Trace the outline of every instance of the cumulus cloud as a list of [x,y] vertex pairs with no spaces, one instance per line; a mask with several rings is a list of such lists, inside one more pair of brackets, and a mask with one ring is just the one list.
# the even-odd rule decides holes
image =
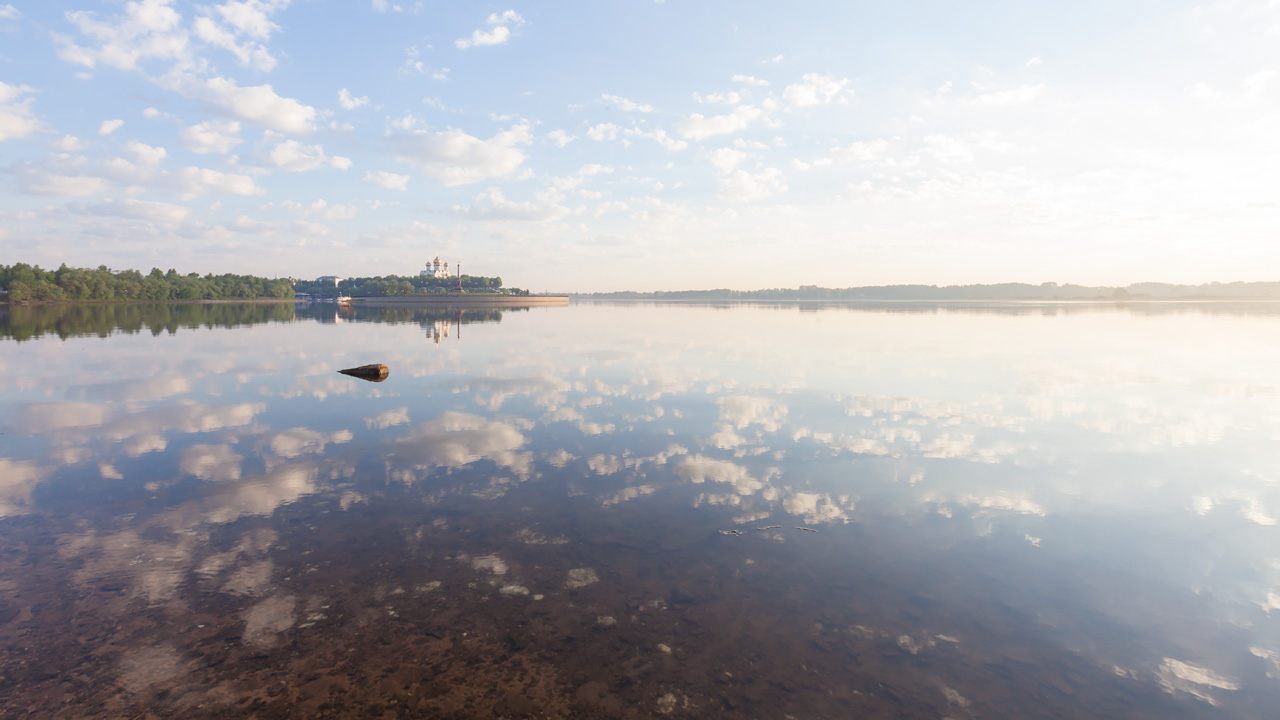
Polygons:
[[137,141],[131,141],[126,144],[126,151],[133,155],[141,165],[154,167],[160,164],[167,156],[167,152],[164,148],[158,147],[153,147]]
[[650,138],[668,150],[675,151],[679,151],[687,148],[687,143],[670,137],[664,130],[658,129],[648,132],[642,130],[637,127],[626,130],[625,134],[629,136]]
[[278,95],[270,85],[240,87],[234,80],[218,77],[203,79],[187,73],[176,72],[164,76],[155,81],[162,87],[203,103],[233,118],[282,132],[303,133],[313,130],[316,113],[315,109],[296,100]]
[[169,225],[180,223],[190,215],[191,209],[187,207],[165,203],[126,198],[122,200],[109,201],[88,206],[84,209],[89,213],[102,216],[127,218]]
[[845,87],[850,83],[848,79],[837,79],[832,76],[815,73],[802,75],[802,82],[789,85],[783,90],[783,96],[793,107],[809,107],[828,104],[833,100],[839,99],[843,101],[847,99]]
[[240,136],[241,125],[238,121],[224,120],[213,120],[200,123],[183,129],[179,134],[179,142],[184,148],[198,154],[207,154],[214,153],[225,154],[244,141]]
[[17,101],[19,96],[33,92],[31,87],[24,85],[10,85],[0,81],[0,141],[23,138],[34,132],[46,129],[44,123],[34,117],[31,109],[32,97]]
[[265,191],[257,186],[253,178],[247,175],[221,172],[206,168],[188,167],[179,172],[177,179],[177,188],[186,195],[200,195],[212,193],[224,193],[240,195],[263,195]]
[[455,205],[450,212],[454,216],[472,220],[495,221],[514,221],[547,222],[559,219],[570,213],[568,208],[552,203],[515,202],[507,200],[499,189],[494,188],[474,198],[477,204],[465,208]]
[[701,140],[715,135],[735,133],[744,129],[764,114],[760,109],[750,105],[737,106],[730,114],[708,117],[696,113],[682,119],[676,123],[676,130],[686,137],[696,140]]
[[460,49],[482,46],[491,46],[505,44],[511,37],[511,27],[518,27],[524,25],[526,21],[512,9],[500,14],[495,13],[488,16],[487,23],[492,29],[487,32],[482,29],[476,29],[470,38],[460,38],[455,41],[455,46]]
[[[891,148],[891,141],[883,138],[867,141],[856,141],[845,147],[838,146],[832,149],[831,155],[836,159],[847,162],[869,163],[881,160],[886,156]],[[897,142],[896,136],[893,141]]]
[[242,1],[230,0],[224,4],[200,9],[205,12],[217,15],[203,15],[197,18],[193,25],[196,36],[207,44],[224,49],[236,56],[241,65],[266,72],[275,68],[277,61],[267,50],[265,43],[279,27],[269,19],[270,15],[289,4],[289,0],[250,0]]
[[608,106],[627,112],[653,113],[657,111],[655,107],[651,105],[637,103],[622,97],[616,95],[604,94],[601,100]]
[[424,130],[390,134],[388,140],[397,158],[418,168],[425,174],[438,180],[447,186],[457,186],[510,175],[520,168],[526,158],[524,152],[517,147],[532,141],[530,127],[522,124],[496,134],[488,140],[479,139],[460,130],[433,132]]
[[770,82],[748,75],[735,75],[731,78],[733,82],[735,82],[746,85],[755,86],[768,86]]
[[589,128],[586,133],[588,138],[597,141],[611,140],[616,139],[619,129],[617,125],[610,123],[602,123]]
[[93,11],[72,11],[65,14],[66,20],[76,27],[82,35],[95,42],[92,46],[82,47],[63,36],[55,36],[58,56],[66,61],[93,69],[99,64],[123,70],[136,69],[141,61],[154,59],[176,61],[187,63],[191,62],[191,47],[187,32],[181,26],[181,15],[169,5],[172,0],[140,0],[125,4],[125,14],[101,21]]
[[353,110],[357,108],[368,104],[369,100],[367,96],[353,97],[347,88],[342,88],[338,94],[340,103],[344,109]]
[[75,136],[70,135],[66,135],[51,144],[52,149],[58,152],[65,153],[73,153],[78,152],[86,148],[87,144],[81,139]]
[[388,190],[392,190],[407,191],[407,182],[411,179],[409,175],[402,175],[394,173],[382,171],[373,172],[373,170],[365,173],[363,180],[368,182],[372,182]]
[[28,168],[22,173],[21,190],[30,194],[64,197],[85,197],[101,193],[107,190],[109,185],[103,178],[82,174],[64,174],[41,168]]
[[124,121],[121,119],[109,119],[111,120],[106,120],[101,123],[97,132],[99,136],[107,136],[113,133],[123,125]]
[[737,149],[731,148],[720,148],[713,151],[708,154],[708,159],[718,172],[726,174],[731,172],[740,164],[750,157],[747,153]]
[[560,148],[564,148],[578,137],[570,135],[565,131],[561,129],[557,129],[547,134],[547,139]]
[[303,145],[295,140],[288,140],[275,145],[269,155],[271,162],[278,167],[291,172],[303,172],[317,169],[323,167],[330,167],[345,170],[351,166],[351,159],[336,156],[332,157],[326,156],[321,145]]
[[758,173],[750,173],[744,170],[737,170],[721,180],[719,196],[725,199],[737,201],[759,200],[786,192],[788,187],[780,170],[776,168],[769,168]]
[[700,104],[718,104],[737,105],[741,100],[741,96],[738,92],[716,93],[712,93],[704,96],[696,92],[693,95],[693,99]]

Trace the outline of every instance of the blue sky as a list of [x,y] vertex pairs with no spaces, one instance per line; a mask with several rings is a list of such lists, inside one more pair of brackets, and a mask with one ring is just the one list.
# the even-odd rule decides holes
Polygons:
[[310,276],[412,273],[437,254],[475,274],[501,275],[507,283],[546,291],[1021,281],[1105,283],[1275,279],[1280,255],[1280,3],[1275,0],[1055,2],[765,3],[646,1],[485,4],[373,0],[77,1],[0,2],[0,261]]

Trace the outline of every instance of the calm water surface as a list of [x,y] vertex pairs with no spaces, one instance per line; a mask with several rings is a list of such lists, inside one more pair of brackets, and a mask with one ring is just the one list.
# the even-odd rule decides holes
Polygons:
[[[726,306],[577,304],[567,308],[462,311],[253,305],[14,308],[0,319],[0,716],[17,718],[196,717],[1275,718],[1280,684],[1280,305]],[[376,361],[392,368],[385,383],[364,382],[334,371]]]

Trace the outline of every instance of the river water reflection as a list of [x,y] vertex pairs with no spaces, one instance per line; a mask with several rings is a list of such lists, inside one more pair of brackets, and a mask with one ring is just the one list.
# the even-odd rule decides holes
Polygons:
[[[1280,304],[759,306],[576,304],[566,308],[464,311],[241,305],[17,307],[0,318],[0,713],[7,717],[851,717],[1272,718],[1280,691]],[[381,384],[340,375],[336,369],[378,361],[392,369]]]

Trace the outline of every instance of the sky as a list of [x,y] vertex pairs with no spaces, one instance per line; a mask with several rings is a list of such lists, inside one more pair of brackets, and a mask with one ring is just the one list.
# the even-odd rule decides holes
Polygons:
[[1161,0],[834,2],[747,2],[648,0],[477,3],[403,0],[0,1],[0,262],[306,277],[415,274],[436,255],[474,275],[500,275],[506,284],[546,292],[1021,282],[1103,283],[1280,280],[1280,0]]

